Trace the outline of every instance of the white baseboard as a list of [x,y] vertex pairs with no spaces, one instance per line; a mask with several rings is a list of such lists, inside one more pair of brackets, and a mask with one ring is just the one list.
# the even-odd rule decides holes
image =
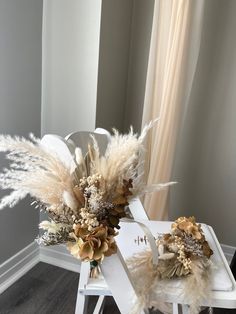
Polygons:
[[0,294],[15,282],[26,273],[39,262],[39,251],[37,243],[33,242],[12,257],[0,265]]
[[21,277],[25,274],[40,261],[72,271],[76,272],[80,272],[80,261],[72,256],[66,249],[65,245],[59,245],[51,247],[46,247],[40,246],[34,241],[16,254],[0,265],[0,294],[17,281]]
[[76,272],[80,272],[80,261],[72,256],[66,248],[65,245],[56,245],[54,246],[47,247],[45,246],[41,246],[40,249],[40,253],[39,255],[40,261],[56,266],[61,267],[68,270]]

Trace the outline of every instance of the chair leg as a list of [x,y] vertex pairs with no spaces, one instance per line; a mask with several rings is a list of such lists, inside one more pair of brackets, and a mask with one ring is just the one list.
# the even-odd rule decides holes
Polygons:
[[181,305],[182,309],[182,314],[189,314],[190,313],[189,310],[189,306],[185,304],[183,304]]
[[87,309],[88,297],[80,293],[78,293],[76,303],[75,314],[87,314]]
[[76,303],[75,314],[87,314],[87,307],[88,297],[81,293],[81,290],[84,290],[87,284],[89,276],[90,268],[90,264],[87,262],[82,262],[81,265],[80,270],[80,274],[78,287],[77,298]]
[[231,270],[235,279],[236,279],[236,250],[233,257],[233,258],[230,265]]
[[173,303],[172,307],[173,309],[173,314],[179,314],[178,303]]
[[104,304],[105,300],[105,296],[103,295],[99,296],[99,297],[94,310],[93,313],[94,314],[102,314],[103,312]]

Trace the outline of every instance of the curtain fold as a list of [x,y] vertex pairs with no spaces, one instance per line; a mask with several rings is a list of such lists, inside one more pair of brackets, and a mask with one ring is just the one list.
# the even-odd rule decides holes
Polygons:
[[[158,116],[160,118],[158,125],[153,128],[148,136],[146,144],[148,157],[146,161],[145,168],[146,180],[148,185],[153,183],[166,182],[171,180],[171,174],[176,144],[177,136],[184,119],[184,114],[186,110],[196,68],[200,48],[201,34],[204,10],[204,0],[156,0],[155,2],[151,42],[144,104],[142,126]],[[161,220],[168,218],[168,189],[160,192],[145,196],[144,205],[150,218]]]

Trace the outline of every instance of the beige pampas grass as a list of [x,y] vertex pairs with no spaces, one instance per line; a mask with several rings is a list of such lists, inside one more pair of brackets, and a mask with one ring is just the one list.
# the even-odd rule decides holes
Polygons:
[[134,284],[137,296],[134,296],[134,305],[132,309],[132,314],[139,314],[143,309],[154,308],[159,310],[165,314],[172,314],[172,306],[162,300],[163,294],[165,289],[163,286],[165,281],[161,281],[159,274],[156,267],[154,267],[152,260],[152,252],[148,249],[133,256],[126,261],[131,274],[131,277]]
[[[154,307],[156,309],[160,310],[162,313],[167,314],[172,313],[171,306],[163,301],[163,298],[168,291],[166,284],[170,283],[172,279],[161,279],[158,267],[155,267],[152,262],[152,253],[150,250],[146,250],[135,255],[127,260],[127,264],[130,271],[137,295],[134,302],[134,306],[132,310],[132,314],[138,314],[142,309]],[[207,299],[211,299],[212,267],[212,262],[205,258],[198,259],[192,260],[191,267],[191,274],[181,277],[182,285],[182,292],[180,297],[184,299],[187,304],[189,304],[189,314],[198,314],[200,311],[202,303]]]
[[11,162],[10,169],[4,169],[3,173],[0,176],[0,187],[3,189],[10,189],[14,191],[9,195],[4,197],[3,198],[0,203],[0,209],[8,206],[12,207],[28,194],[47,205],[60,206],[64,201],[63,194],[65,191],[73,196],[73,181],[68,168],[64,165],[56,154],[44,149],[40,144],[40,140],[31,136],[31,141],[21,137],[16,136],[14,137],[2,135],[0,137],[0,151],[7,152],[6,156]]
[[94,137],[92,146],[88,145],[88,153],[84,159],[80,147],[75,148],[75,155],[74,157],[76,166],[73,171],[61,161],[59,156],[40,145],[40,139],[35,138],[31,133],[30,137],[31,141],[19,136],[12,137],[7,135],[0,135],[0,151],[7,152],[6,156],[11,162],[10,169],[4,169],[4,171],[0,176],[0,188],[14,190],[11,194],[2,198],[0,202],[0,209],[8,206],[12,207],[28,194],[35,198],[47,206],[60,209],[63,203],[75,211],[78,205],[73,190],[74,185],[80,183],[80,179],[91,175],[100,174],[103,178],[104,185],[103,190],[107,195],[113,193],[118,187],[123,185],[124,180],[132,180],[132,197],[148,192],[161,190],[174,183],[158,184],[154,185],[149,188],[145,188],[145,183],[143,179],[142,167],[144,160],[144,147],[143,143],[148,131],[159,120],[157,119],[145,126],[140,136],[134,133],[132,127],[128,134],[123,135],[114,130],[114,135],[110,137],[110,141],[107,148],[104,156],[100,156],[99,147]]
[[100,158],[95,165],[96,165],[96,171],[102,175],[108,185],[117,184],[117,180],[121,178],[129,178],[134,180],[137,174],[137,169],[139,166],[139,154],[143,148],[136,135],[134,134],[132,128],[129,133],[124,135],[119,134],[115,129],[114,132],[114,136],[112,136],[109,144],[106,151],[105,156]]
[[[140,136],[134,133],[131,126],[129,134],[121,135],[116,129],[110,139],[104,155],[100,154],[99,147],[95,138],[91,135],[93,142],[89,141],[87,153],[82,151],[80,147],[76,147],[71,140],[67,143],[70,147],[71,158],[66,158],[61,149],[61,156],[47,146],[41,144],[40,140],[31,135],[30,139],[14,136],[0,135],[0,151],[6,152],[6,156],[10,163],[9,169],[4,169],[0,176],[0,188],[13,191],[7,196],[3,197],[0,201],[0,209],[8,206],[12,207],[28,194],[35,199],[36,206],[48,212],[53,224],[59,228],[56,233],[49,228],[39,240],[46,245],[51,245],[71,241],[69,231],[75,226],[79,228],[86,229],[85,234],[105,225],[108,229],[107,237],[109,245],[109,252],[115,252],[115,247],[109,239],[116,235],[115,228],[119,228],[120,218],[127,216],[126,207],[133,198],[143,193],[162,189],[173,183],[153,185],[146,190],[142,172],[144,160],[144,141],[148,131],[157,120],[146,125]],[[68,229],[63,228],[60,223],[68,225]],[[63,147],[67,148],[65,142],[62,138]],[[84,237],[78,231],[78,237]]]
[[[152,263],[152,252],[148,250],[135,255],[127,260],[127,262],[134,284],[137,295],[137,297],[134,302],[134,306],[132,310],[132,314],[138,314],[142,309],[154,307],[155,308],[166,314],[172,313],[171,305],[163,302],[163,297],[168,290],[165,285],[173,279],[168,279],[162,280],[159,275],[158,268],[155,268]],[[191,314],[198,314],[200,310],[203,301],[211,298],[211,263],[209,260],[197,259],[192,262],[192,273],[187,276],[181,278],[183,290],[181,296],[190,306],[189,310]]]
[[201,306],[203,301],[211,298],[211,292],[212,274],[211,270],[212,268],[212,264],[210,260],[204,259],[197,259],[192,261],[191,267],[192,269],[192,274],[184,279],[184,289],[183,294],[188,304],[190,304],[190,314],[199,314]]
[[166,188],[168,186],[177,183],[175,182],[171,182],[163,184],[157,184],[153,185],[148,188],[145,187],[143,168],[145,148],[144,147],[144,141],[148,132],[159,119],[156,119],[145,126],[140,136],[134,133],[131,126],[129,133],[122,135],[117,130],[113,130],[114,134],[110,137],[110,141],[108,145],[104,156],[100,156],[98,145],[95,138],[93,138],[93,147],[89,149],[92,164],[91,171],[93,174],[98,173],[102,175],[106,184],[105,189],[108,191],[113,191],[121,184],[123,179],[132,179],[133,185],[132,193],[134,197],[148,192],[159,191]]

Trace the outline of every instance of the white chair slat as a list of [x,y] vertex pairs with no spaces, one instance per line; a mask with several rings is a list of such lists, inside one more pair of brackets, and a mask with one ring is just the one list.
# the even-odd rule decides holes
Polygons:
[[101,265],[101,269],[104,277],[108,285],[112,292],[112,294],[119,309],[122,314],[130,314],[132,309],[132,301],[135,295],[135,292],[129,272],[121,254],[119,250],[116,252],[118,253],[106,258]]

